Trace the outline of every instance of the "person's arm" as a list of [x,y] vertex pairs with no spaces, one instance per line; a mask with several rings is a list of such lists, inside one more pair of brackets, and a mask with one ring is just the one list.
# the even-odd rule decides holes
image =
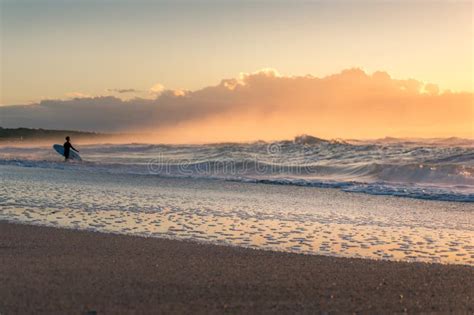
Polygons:
[[79,150],[78,150],[72,146],[72,143],[71,145],[71,149],[72,149],[77,152],[79,152]]

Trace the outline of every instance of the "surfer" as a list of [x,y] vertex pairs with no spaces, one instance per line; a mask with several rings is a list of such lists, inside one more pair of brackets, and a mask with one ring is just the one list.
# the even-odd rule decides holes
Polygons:
[[70,142],[70,137],[68,136],[65,137],[66,141],[63,146],[64,148],[64,154],[65,160],[66,162],[69,158],[70,153],[70,149],[72,149],[77,152],[79,152],[78,150],[74,148]]

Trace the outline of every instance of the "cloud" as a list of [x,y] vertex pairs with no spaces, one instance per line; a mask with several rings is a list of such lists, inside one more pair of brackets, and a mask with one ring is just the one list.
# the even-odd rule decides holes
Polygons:
[[80,92],[69,92],[71,93],[66,93],[66,97],[71,98],[87,98],[91,97],[91,95]]
[[152,94],[158,94],[162,93],[165,89],[166,88],[162,85],[158,83],[154,85],[149,89],[149,93]]
[[122,94],[125,93],[139,93],[142,91],[131,88],[128,88],[126,89],[107,89],[108,92],[113,92]]
[[351,138],[388,136],[420,136],[424,137],[447,136],[473,137],[473,93],[440,92],[437,86],[412,79],[400,80],[392,78],[385,72],[366,73],[360,69],[348,69],[336,74],[320,78],[309,76],[284,76],[273,70],[267,70],[240,74],[237,78],[225,79],[216,85],[193,91],[167,90],[159,83],[151,89],[156,95],[154,99],[138,98],[123,100],[114,96],[77,98],[66,100],[44,100],[34,105],[0,106],[0,125],[4,127],[24,127],[105,131],[134,131],[155,132],[158,141],[200,142],[213,141],[263,139],[279,139],[303,133],[308,133],[323,137],[334,137]]

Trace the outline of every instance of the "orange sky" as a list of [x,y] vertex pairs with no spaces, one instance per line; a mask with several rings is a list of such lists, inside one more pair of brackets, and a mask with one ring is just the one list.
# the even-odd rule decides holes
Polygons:
[[386,71],[396,78],[413,78],[425,82],[435,82],[442,89],[473,92],[473,1],[334,1],[330,0],[312,1],[289,0],[285,1],[176,1],[172,0],[154,1],[141,0],[129,1],[50,0],[46,1],[8,0],[0,2],[0,105],[12,105],[32,103],[47,99],[60,99],[65,97],[111,95],[123,97],[154,97],[152,88],[158,85],[170,89],[196,90],[217,84],[223,78],[230,78],[241,72],[250,72],[272,66],[285,75],[312,75],[320,77],[332,74],[348,68],[360,67],[369,72],[380,70]]
[[159,142],[202,142],[282,139],[305,133],[327,138],[422,137],[474,137],[473,87],[473,1],[299,1],[206,1],[119,1],[7,0],[0,3],[0,126],[83,130],[105,132],[145,132],[153,134],[152,140]]

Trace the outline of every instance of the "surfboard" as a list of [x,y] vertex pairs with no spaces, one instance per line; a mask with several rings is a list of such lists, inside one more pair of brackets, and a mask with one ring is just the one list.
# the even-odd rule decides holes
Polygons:
[[[77,152],[72,149],[70,149],[69,159],[81,161],[82,160],[80,156]],[[58,144],[54,144],[53,147],[54,150],[59,154],[64,157],[64,149],[63,145]]]

